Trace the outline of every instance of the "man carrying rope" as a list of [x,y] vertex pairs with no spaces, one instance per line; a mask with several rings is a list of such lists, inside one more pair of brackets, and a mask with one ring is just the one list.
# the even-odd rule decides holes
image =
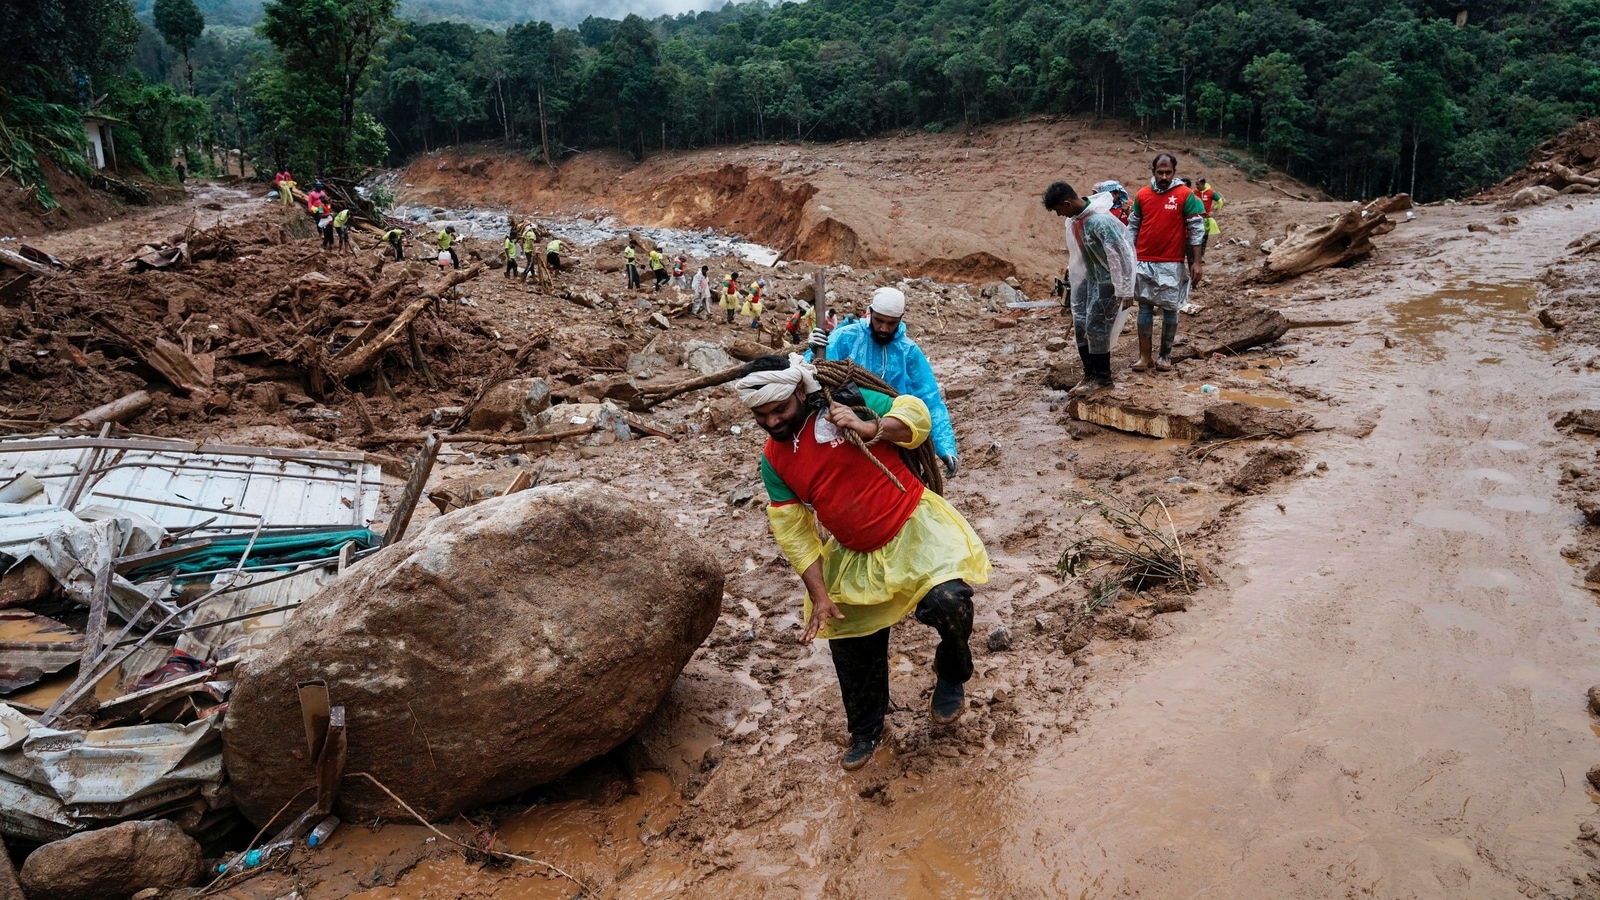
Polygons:
[[[769,436],[762,453],[761,474],[769,497],[768,516],[774,536],[806,587],[802,643],[820,637],[829,640],[852,743],[840,763],[847,771],[864,767],[878,746],[889,703],[889,632],[909,613],[939,632],[930,715],[935,724],[951,724],[964,712],[964,686],[974,671],[968,642],[973,623],[972,584],[987,582],[991,564],[981,541],[961,515],[930,487],[940,487],[939,466],[925,448],[932,426],[927,406],[913,394],[899,395],[852,363],[828,361],[813,367],[794,355],[761,357],[751,362],[737,385],[740,397]],[[833,536],[824,546],[817,531],[818,521]],[[831,392],[860,403],[856,410]],[[870,385],[856,393],[852,382]]]

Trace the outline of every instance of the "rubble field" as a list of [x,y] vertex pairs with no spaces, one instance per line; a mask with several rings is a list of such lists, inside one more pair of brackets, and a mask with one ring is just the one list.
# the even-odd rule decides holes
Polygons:
[[[1045,292],[1063,253],[1060,221],[1037,207],[1044,182],[994,158],[1007,149],[1076,145],[1114,176],[1133,188],[1149,148],[1069,123],[1031,122],[977,133],[811,148],[738,148],[645,163],[612,194],[614,160],[580,157],[547,183],[505,175],[523,163],[481,151],[426,156],[393,178],[414,216],[403,262],[358,228],[352,252],[323,252],[307,218],[247,189],[191,185],[204,202],[2,246],[22,255],[0,271],[0,489],[0,552],[26,559],[0,581],[0,715],[18,739],[0,749],[0,785],[29,800],[0,819],[11,856],[128,818],[170,817],[198,842],[213,897],[309,897],[1045,895],[1054,871],[1087,884],[1142,846],[1106,829],[1107,863],[1093,862],[1066,809],[1095,815],[1096,762],[1054,769],[1097,746],[1100,723],[1133,746],[1165,727],[1160,718],[1129,723],[1118,699],[1205,637],[1244,657],[1258,626],[1222,627],[1262,585],[1263,559],[1237,560],[1278,516],[1289,534],[1305,499],[1374,473],[1366,448],[1386,440],[1413,384],[1475,325],[1471,292],[1413,308],[1438,267],[1479,264],[1494,238],[1537,240],[1583,214],[1548,202],[1507,225],[1491,206],[1366,207],[1375,250],[1298,277],[1264,271],[1263,240],[1294,247],[1295,225],[1347,222],[1352,206],[1318,201],[1298,185],[1256,185],[1220,165],[1206,170],[1231,202],[1180,330],[1175,372],[1135,373],[1132,327],[1114,350],[1117,390],[1069,401],[1079,374],[1069,317]],[[342,623],[323,598],[379,590],[372,574],[472,516],[493,516],[497,496],[597,485],[660,518],[649,530],[652,560],[676,539],[722,572],[720,614],[659,707],[631,739],[559,778],[462,810],[435,788],[480,734],[501,735],[521,705],[457,704],[471,716],[426,715],[480,679],[515,697],[515,680],[462,664],[472,678],[418,677],[407,690],[443,692],[380,710],[355,705],[388,694],[291,685],[317,666],[278,649],[319,629],[293,626],[301,602]],[[829,309],[859,315],[878,285],[906,291],[908,331],[932,360],[956,423],[962,468],[945,493],[984,539],[996,570],[978,592],[970,709],[954,726],[933,727],[926,716],[935,633],[910,621],[894,630],[888,746],[860,773],[839,771],[843,717],[825,644],[800,645],[800,584],[768,533],[757,460],[765,437],[727,383],[741,361],[789,349],[783,322],[821,280]],[[667,247],[714,223],[717,235],[778,252],[774,266],[728,255],[689,261],[768,282],[763,319],[693,314],[684,287],[625,289],[619,254],[627,234]],[[230,693],[260,653],[288,676],[241,693],[240,715],[266,704],[284,722],[308,709],[304,765],[251,781],[246,805],[232,796],[222,743],[252,729],[228,724]],[[1495,323],[1585,372],[1587,243],[1577,243]],[[45,726],[80,743],[161,735],[145,786],[93,807],[48,776],[55,762],[29,750]],[[360,813],[318,849],[299,844],[250,867],[241,854],[284,826],[271,809],[322,814],[326,789],[295,795],[346,763],[345,780]],[[511,217],[564,239],[568,251],[550,280],[504,276],[498,233]],[[429,826],[373,783],[351,784],[353,762],[384,751],[353,730],[378,721],[400,771],[383,780],[442,819]],[[1566,490],[1587,497],[1590,417],[1574,414],[1536,437],[1567,461]],[[934,210],[964,178],[967,205],[1007,203],[1010,233]],[[459,270],[441,270],[430,247],[433,221],[471,221]],[[422,634],[446,606],[430,592],[426,606],[370,613]],[[1600,562],[1586,530],[1563,553],[1575,567]],[[1107,568],[1119,548],[1178,570]],[[380,659],[341,641],[338,668]],[[634,575],[641,604],[670,585]],[[1166,765],[1158,749],[1140,744],[1137,768]],[[1114,883],[1151,888],[1131,862]],[[447,670],[448,651],[431,646],[418,655]],[[58,520],[17,530],[45,509]]]

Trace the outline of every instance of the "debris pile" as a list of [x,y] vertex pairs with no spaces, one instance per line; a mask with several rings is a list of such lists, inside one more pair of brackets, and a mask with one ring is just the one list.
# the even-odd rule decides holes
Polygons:
[[[1592,193],[1600,189],[1600,118],[1592,118],[1580,122],[1536,147],[1530,155],[1529,164],[1481,194],[1480,199],[1495,201],[1510,199],[1530,188],[1548,189],[1548,193],[1538,194],[1546,199],[1557,194]],[[1515,206],[1534,205],[1524,202],[1511,204]]]

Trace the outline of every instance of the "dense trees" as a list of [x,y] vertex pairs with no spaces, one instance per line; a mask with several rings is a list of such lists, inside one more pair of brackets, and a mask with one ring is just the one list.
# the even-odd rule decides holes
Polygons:
[[[1246,156],[1277,166],[1342,196],[1357,197],[1410,189],[1426,200],[1483,187],[1520,165],[1531,146],[1600,107],[1600,0],[1534,0],[1517,5],[1393,0],[921,0],[815,0],[777,5],[755,1],[655,20],[588,18],[572,31],[539,23],[514,25],[503,36],[461,25],[409,25],[370,99],[398,157],[448,141],[495,136],[528,143],[544,158],[568,148],[614,146],[635,154],[745,140],[841,139],[909,128],[969,127],[1007,117],[1041,112],[1096,115],[1131,121],[1146,130],[1196,131],[1234,140]],[[502,62],[486,70],[485,52]]]
[[[1339,196],[1356,197],[1406,190],[1429,200],[1482,188],[1520,165],[1530,147],[1600,107],[1600,0],[1528,0],[1515,4],[1420,0],[817,0],[774,4],[760,0],[659,19],[589,17],[570,29],[530,21],[495,30],[454,22],[397,22],[395,0],[270,0],[257,32],[230,25],[208,28],[193,45],[192,92],[204,102],[203,116],[160,93],[176,80],[168,56],[185,48],[180,31],[163,40],[148,30],[137,42],[140,77],[125,68],[138,26],[126,0],[59,0],[12,19],[0,39],[0,90],[73,105],[104,95],[140,114],[139,135],[246,148],[267,168],[323,172],[391,160],[451,142],[495,137],[526,148],[533,158],[554,161],[575,148],[616,147],[635,155],[740,141],[844,139],[914,128],[933,131],[1037,113],[1099,116],[1132,123],[1147,131],[1212,134],[1235,145],[1242,166],[1276,165]],[[514,11],[506,2],[451,0],[484,18]],[[202,0],[201,8],[233,16],[236,0]],[[443,0],[410,0],[419,15],[441,14]],[[142,9],[190,3],[194,0],[138,0]]]

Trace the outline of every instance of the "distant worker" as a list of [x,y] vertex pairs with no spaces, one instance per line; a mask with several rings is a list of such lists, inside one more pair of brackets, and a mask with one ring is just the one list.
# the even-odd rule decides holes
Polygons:
[[726,324],[733,324],[734,316],[741,304],[741,293],[738,286],[739,272],[734,271],[725,279],[721,289],[720,305],[726,310]]
[[672,266],[672,281],[674,287],[681,290],[688,287],[686,273],[687,259],[681,254],[674,258]]
[[536,227],[530,222],[525,228],[521,236],[522,248],[526,261],[523,275],[525,279],[532,276],[536,266],[537,258],[536,252],[538,235]]
[[693,277],[692,286],[694,297],[690,311],[703,319],[708,316],[711,303],[711,292],[708,266],[702,265]]
[[340,252],[350,251],[349,231],[349,222],[351,211],[346,208],[339,211],[333,218],[333,227],[337,232]]
[[174,164],[174,170],[177,178],[181,185],[185,184],[186,176],[186,170],[184,165],[180,160]]
[[280,200],[283,206],[286,210],[293,205],[294,201],[293,195],[297,184],[292,178],[286,170],[279,184]]
[[799,343],[807,340],[811,331],[816,328],[816,317],[814,307],[802,300],[797,300],[796,309],[785,325],[785,335],[790,344]]
[[626,275],[626,289],[636,289],[640,287],[640,281],[636,263],[636,244],[631,238],[623,251]]
[[845,324],[829,333],[821,329],[812,329],[809,356],[824,352],[827,359],[850,360],[880,378],[900,393],[917,396],[926,406],[931,418],[931,434],[935,452],[952,478],[959,469],[956,441],[950,416],[934,373],[923,351],[905,332],[904,318],[906,301],[904,292],[892,287],[880,287],[873,292],[868,319]]
[[396,227],[390,229],[384,233],[383,240],[391,246],[393,253],[393,260],[399,261],[403,260],[402,242],[405,234],[402,229]]
[[557,238],[553,238],[546,246],[546,261],[553,273],[561,270],[561,264],[560,255],[562,252],[562,246],[561,241]]
[[437,240],[438,247],[441,252],[447,254],[453,268],[460,269],[459,258],[455,249],[454,244],[456,237],[456,230],[453,225],[449,225],[439,232]]
[[758,279],[740,310],[741,314],[750,317],[751,321],[748,327],[752,330],[759,330],[761,317],[764,310],[764,291],[767,285],[765,279]]
[[505,257],[504,278],[513,279],[518,276],[517,260],[520,250],[520,245],[517,234],[513,230],[508,232],[503,242],[503,252]]
[[333,222],[334,216],[324,208],[320,214],[321,217],[317,220],[317,227],[322,237],[321,250],[326,251],[332,250],[334,243],[334,229]]
[[1114,387],[1111,365],[1111,332],[1120,306],[1132,303],[1135,266],[1135,248],[1124,227],[1110,213],[1091,207],[1068,183],[1058,182],[1049,185],[1042,200],[1045,207],[1066,220],[1066,234],[1070,260],[1067,271],[1070,305],[1077,347],[1082,363],[1083,379],[1068,392],[1077,397]]
[[653,291],[658,293],[663,285],[669,280],[663,255],[658,248],[650,250],[648,258],[654,281]]
[[1123,225],[1127,224],[1131,207],[1131,200],[1126,190],[1117,180],[1107,180],[1095,184],[1091,190],[1095,193],[1108,193],[1112,199],[1111,214],[1117,218]]
[[316,181],[312,189],[307,195],[307,211],[315,216],[321,216],[326,212],[328,203],[327,196],[324,190],[324,184],[320,181]]
[[[868,417],[828,396],[812,367],[796,356],[756,358],[736,385],[739,397],[769,436],[761,453],[760,472],[769,500],[767,512],[772,535],[805,587],[802,644],[820,636],[828,642],[841,693],[850,743],[839,764],[851,772],[868,764],[877,749],[890,703],[890,629],[911,615],[940,635],[932,660],[936,679],[930,699],[929,720],[938,726],[954,723],[966,709],[964,686],[975,670],[969,645],[974,616],[972,585],[987,582],[992,567],[981,539],[956,509],[917,479],[896,448],[916,448],[926,440],[931,426],[928,409],[915,395],[859,391]],[[818,531],[819,522],[831,537],[825,544]],[[845,441],[843,432],[853,432],[859,444]]]
[[1226,201],[1209,183],[1207,178],[1203,176],[1198,179],[1198,186],[1196,192],[1199,196],[1204,207],[1205,215],[1205,230],[1201,247],[1201,259],[1204,260],[1211,236],[1220,234],[1220,229],[1213,215],[1222,209]]
[[[1171,153],[1161,153],[1153,159],[1151,183],[1138,191],[1129,217],[1128,232],[1134,241],[1137,258],[1134,294],[1139,304],[1138,325],[1140,360],[1132,367],[1134,371],[1171,370],[1170,352],[1177,332],[1179,311],[1187,301],[1191,286],[1199,286],[1203,273],[1201,246],[1204,236],[1204,204],[1189,188],[1175,179],[1177,160]],[[1162,309],[1162,332],[1159,353],[1152,361],[1154,308]]]

